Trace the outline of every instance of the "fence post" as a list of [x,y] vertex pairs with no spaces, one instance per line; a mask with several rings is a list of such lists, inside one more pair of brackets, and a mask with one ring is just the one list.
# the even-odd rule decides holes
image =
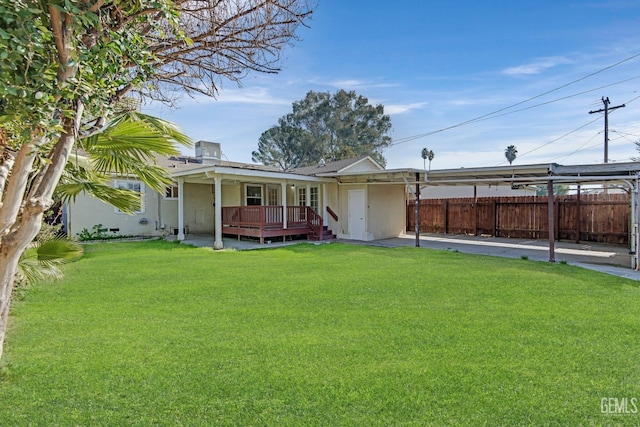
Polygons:
[[579,183],[577,186],[576,208],[576,243],[580,242],[581,210],[581,187]]
[[449,232],[449,202],[448,198],[445,202],[445,234],[448,234]]
[[477,191],[477,187],[478,186],[474,185],[474,198],[473,202],[474,214],[474,236],[478,236],[478,208]]
[[498,237],[498,203],[496,199],[494,199],[493,202],[493,214],[494,212],[493,219],[494,219],[493,224],[493,235],[494,237]]
[[549,262],[555,262],[555,238],[554,234],[555,228],[555,216],[554,201],[553,180],[549,179],[547,184],[548,202],[548,225],[549,233],[548,231],[549,243]]
[[416,173],[416,184],[415,193],[416,197],[415,212],[415,246],[420,248],[420,190],[419,177],[419,173]]

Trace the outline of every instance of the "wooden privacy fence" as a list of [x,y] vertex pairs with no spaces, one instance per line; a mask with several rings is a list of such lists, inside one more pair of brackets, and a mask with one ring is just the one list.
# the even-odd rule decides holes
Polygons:
[[[420,232],[463,234],[536,239],[547,239],[549,230],[548,211],[548,196],[528,196],[526,197],[496,197],[451,199],[428,199],[420,201]],[[558,240],[586,241],[619,244],[629,244],[630,203],[628,194],[555,195],[555,235]],[[409,201],[407,205],[407,230],[415,230],[415,201]]]

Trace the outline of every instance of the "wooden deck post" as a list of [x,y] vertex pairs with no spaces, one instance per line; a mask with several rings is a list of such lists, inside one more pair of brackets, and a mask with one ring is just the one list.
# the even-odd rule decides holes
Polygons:
[[282,199],[283,211],[283,229],[287,229],[288,225],[287,208],[287,183],[285,182],[281,184]]

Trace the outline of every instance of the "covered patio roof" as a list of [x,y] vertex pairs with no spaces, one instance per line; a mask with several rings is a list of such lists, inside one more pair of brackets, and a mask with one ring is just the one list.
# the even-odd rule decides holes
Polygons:
[[638,178],[640,170],[640,162],[626,162],[621,163],[575,165],[565,166],[554,163],[526,165],[514,165],[490,167],[468,168],[434,170],[426,172],[425,185],[503,185],[508,184],[527,185],[546,184],[550,179],[557,183],[578,184],[588,184],[609,183],[613,181],[624,182]]
[[316,176],[336,179],[339,183],[346,184],[350,183],[357,184],[365,183],[372,184],[424,184],[426,174],[426,170],[406,168],[407,169],[390,169],[374,171],[342,172],[323,173]]

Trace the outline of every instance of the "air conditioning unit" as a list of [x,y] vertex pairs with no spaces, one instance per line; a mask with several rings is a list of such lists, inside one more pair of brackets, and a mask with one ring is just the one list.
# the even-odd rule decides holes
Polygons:
[[220,143],[205,141],[196,141],[195,147],[196,157],[199,163],[210,164],[217,164],[221,159],[221,147]]

